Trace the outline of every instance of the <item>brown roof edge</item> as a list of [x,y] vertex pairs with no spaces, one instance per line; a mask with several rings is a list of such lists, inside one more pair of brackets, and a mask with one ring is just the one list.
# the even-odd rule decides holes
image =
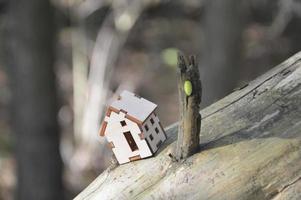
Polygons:
[[142,122],[136,118],[128,114],[127,115],[127,111],[120,109],[122,110],[119,110],[115,108],[110,106],[110,109],[114,109],[115,113],[117,110],[117,113],[121,112],[125,114],[125,118],[126,118],[138,124],[142,124]]
[[[100,136],[104,136],[105,130],[107,126],[107,122],[103,121],[100,129],[99,134]],[[112,111],[118,113],[120,112],[116,109],[110,106],[109,106],[106,112],[106,116],[109,117],[110,117]]]
[[109,105],[108,110],[113,111],[114,111],[114,112],[119,114],[120,110],[117,109],[111,106],[110,107]]
[[107,126],[107,122],[105,121],[103,121],[101,127],[99,134],[100,136],[104,136],[105,134],[105,130]]
[[[113,112],[114,112],[118,114],[121,112],[119,111],[123,112],[125,111],[119,110],[111,106],[109,106],[106,112],[106,116],[109,117],[110,117],[112,111]],[[103,121],[100,129],[99,134],[100,136],[104,136],[105,134],[105,130],[107,126],[107,122],[105,121]],[[125,113],[125,117],[134,122],[138,124],[141,124],[141,121]]]
[[134,117],[128,114],[125,114],[125,117],[130,120],[140,125],[142,125],[143,122],[142,122]]
[[[123,110],[119,110],[111,106],[109,106],[107,112],[106,111],[106,116],[110,117],[110,115],[112,111],[119,114],[121,112],[125,113],[125,118],[126,118],[138,124],[138,125],[142,125],[149,117],[152,113],[154,113],[157,107],[155,108],[143,122],[132,116],[128,114],[124,111]],[[107,124],[108,123],[104,121],[102,124],[100,131],[100,136],[104,136],[104,134]]]

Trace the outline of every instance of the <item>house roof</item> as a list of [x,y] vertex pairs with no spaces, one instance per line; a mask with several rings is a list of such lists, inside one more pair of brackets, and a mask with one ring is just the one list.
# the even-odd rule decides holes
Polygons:
[[156,109],[157,105],[147,100],[132,93],[128,91],[123,91],[120,95],[118,99],[111,104],[110,107],[114,107],[113,108],[127,113],[127,115],[138,120],[142,123],[146,120],[149,115]]

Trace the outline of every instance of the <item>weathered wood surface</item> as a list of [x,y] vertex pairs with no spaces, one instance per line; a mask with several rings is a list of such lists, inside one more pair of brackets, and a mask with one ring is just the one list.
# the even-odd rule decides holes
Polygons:
[[172,162],[168,155],[175,146],[175,141],[178,126],[174,125],[167,129],[168,139],[165,146],[155,157],[138,161],[123,165],[111,170],[109,169],[104,172],[80,194],[76,198],[77,200],[90,199],[205,199],[301,199],[301,52],[286,61],[247,85],[214,104],[201,111],[202,115],[201,142],[201,151],[189,158],[184,163]]

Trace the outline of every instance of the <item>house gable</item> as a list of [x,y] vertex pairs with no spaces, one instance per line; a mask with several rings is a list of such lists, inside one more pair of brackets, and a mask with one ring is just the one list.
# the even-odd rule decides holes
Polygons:
[[136,158],[140,157],[143,158],[151,156],[152,154],[151,150],[148,145],[145,139],[141,137],[141,130],[138,124],[127,118],[125,112],[117,112],[111,111],[109,116],[105,116],[104,122],[102,128],[105,127],[103,131],[103,135],[105,135],[108,142],[111,144],[112,150],[120,164],[122,163],[129,162],[132,158]]
[[107,110],[105,118],[101,125],[100,131],[99,134],[101,136],[105,136],[105,132],[107,125],[106,117],[110,117],[111,113],[114,112],[118,114],[121,112],[124,113],[124,118],[126,118],[132,121],[137,124],[142,125],[143,122],[142,122],[134,117],[130,116],[127,112],[123,110],[119,110],[111,106],[109,106]]

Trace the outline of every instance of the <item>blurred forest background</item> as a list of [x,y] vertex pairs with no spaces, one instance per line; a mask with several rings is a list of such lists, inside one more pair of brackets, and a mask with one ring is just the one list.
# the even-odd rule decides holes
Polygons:
[[300,50],[301,42],[301,0],[104,0],[0,0],[0,43],[1,47],[0,62],[0,199],[24,199],[36,200],[71,199],[100,174],[109,164],[111,152],[106,148],[105,141],[98,136],[98,129],[103,116],[105,105],[121,91],[127,89],[155,102],[159,105],[158,113],[163,125],[167,126],[177,121],[178,115],[176,75],[177,51],[180,50],[187,54],[197,54],[204,89],[202,107],[207,106],[245,84]]

